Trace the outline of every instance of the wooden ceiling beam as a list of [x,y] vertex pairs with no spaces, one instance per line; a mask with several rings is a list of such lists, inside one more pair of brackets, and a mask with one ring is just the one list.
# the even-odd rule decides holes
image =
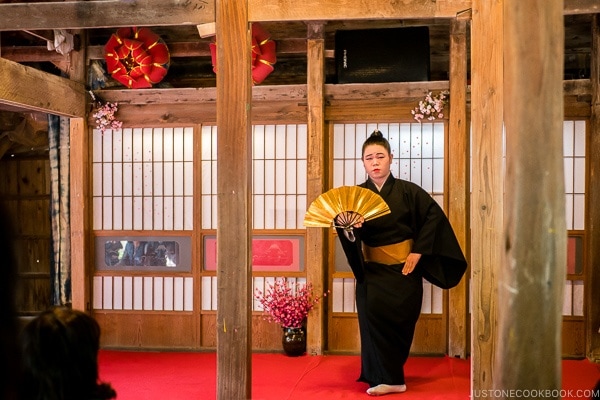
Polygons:
[[0,4],[0,31],[64,29],[106,28],[111,27],[196,25],[215,21],[215,0],[191,0],[187,1],[171,0],[141,0],[131,1],[109,0],[107,1],[78,1],[56,2],[16,3]]
[[[134,26],[157,26],[200,25],[215,22],[215,0],[192,0],[184,2],[177,0],[139,0],[132,2],[116,0],[16,3],[0,3],[0,31],[104,28]],[[394,19],[453,18],[471,10],[472,0],[409,0],[401,2],[391,2],[387,0],[371,0],[367,2],[358,2],[350,0],[308,0],[301,2],[294,0],[250,0],[249,5],[249,21],[289,21]],[[564,0],[564,14],[591,14],[600,13],[600,5],[597,0]]]
[[43,112],[63,116],[84,118],[86,111],[86,93],[84,85],[79,83],[4,59],[0,57],[0,104],[5,104],[14,107]]

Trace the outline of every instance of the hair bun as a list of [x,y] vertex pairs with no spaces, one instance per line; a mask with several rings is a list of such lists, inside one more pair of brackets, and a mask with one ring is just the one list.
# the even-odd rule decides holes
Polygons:
[[383,136],[382,132],[377,129],[375,129],[371,134],[370,136],[373,137],[383,137]]

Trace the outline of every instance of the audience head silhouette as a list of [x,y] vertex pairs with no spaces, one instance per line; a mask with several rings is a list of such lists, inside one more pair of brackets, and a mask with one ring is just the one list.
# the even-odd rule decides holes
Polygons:
[[23,400],[100,400],[116,398],[116,394],[110,384],[99,382],[98,367],[98,356],[100,336],[100,328],[95,319],[83,312],[65,307],[56,307],[42,313],[26,325],[22,334],[23,370]]

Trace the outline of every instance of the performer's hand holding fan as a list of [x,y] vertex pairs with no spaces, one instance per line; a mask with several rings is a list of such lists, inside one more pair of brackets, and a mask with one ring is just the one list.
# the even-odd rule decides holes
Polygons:
[[322,194],[313,201],[308,209],[304,219],[304,225],[308,227],[339,227],[344,229],[344,233],[349,240],[354,241],[353,227],[358,224],[381,216],[390,213],[389,207],[380,195],[370,190],[357,186],[343,186],[329,190]]

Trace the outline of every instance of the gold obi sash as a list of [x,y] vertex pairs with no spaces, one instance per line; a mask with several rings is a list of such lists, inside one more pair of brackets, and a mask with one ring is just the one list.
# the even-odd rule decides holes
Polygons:
[[365,261],[369,261],[387,265],[400,264],[404,263],[411,252],[413,244],[413,239],[408,239],[398,243],[375,247],[370,247],[363,243],[363,252]]

